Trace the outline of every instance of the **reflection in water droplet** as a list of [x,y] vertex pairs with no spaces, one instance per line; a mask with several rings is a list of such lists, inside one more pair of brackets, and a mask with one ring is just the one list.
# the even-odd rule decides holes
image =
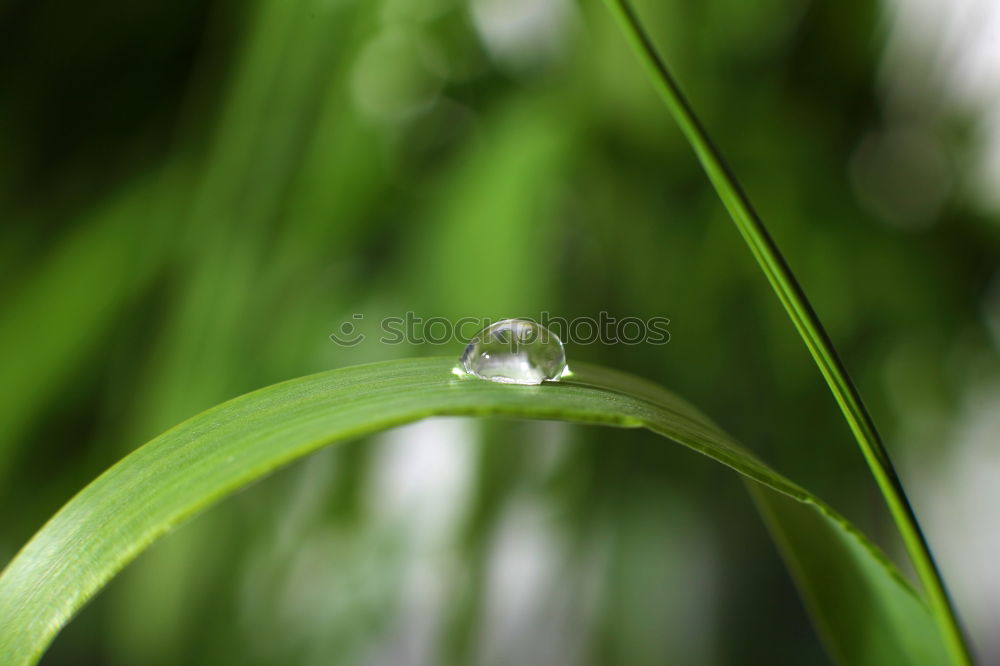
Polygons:
[[524,384],[528,385],[539,384],[543,381],[555,381],[569,374],[562,342],[557,336],[546,328],[528,320],[520,319],[505,319],[490,325],[474,337],[464,350],[460,363],[466,372],[480,378],[502,383]]

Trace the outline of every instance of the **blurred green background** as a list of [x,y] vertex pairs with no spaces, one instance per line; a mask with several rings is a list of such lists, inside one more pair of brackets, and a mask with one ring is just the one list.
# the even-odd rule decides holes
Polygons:
[[[559,0],[276,0],[177,2],[7,0],[0,5],[0,558],[5,563],[59,505],[122,455],[186,417],[255,387],[328,368],[412,355],[459,355],[462,345],[380,345],[378,320],[412,311],[420,317],[669,316],[668,345],[568,345],[567,356],[637,372],[684,395],[780,470],[825,497],[901,561],[901,550],[875,487],[827,389],[689,150],[600,2]],[[54,642],[45,664],[813,664],[827,661],[784,566],[733,473],[645,433],[552,424],[437,419],[322,452],[229,499],[159,543],[115,580]],[[835,339],[887,438],[981,656],[1000,660],[1000,641],[988,627],[1000,615],[996,505],[1000,504],[1000,272],[1000,91],[1000,53],[975,46],[1000,35],[1000,12],[987,1],[963,0],[956,20],[943,2],[643,1],[637,6],[708,127],[730,159]],[[355,347],[335,346],[327,336],[353,321],[369,338]]]

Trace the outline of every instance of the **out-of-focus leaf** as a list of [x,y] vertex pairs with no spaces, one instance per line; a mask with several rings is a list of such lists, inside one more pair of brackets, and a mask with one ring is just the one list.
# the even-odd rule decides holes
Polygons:
[[4,369],[0,379],[0,399],[5,407],[0,411],[0,477],[21,437],[43,411],[47,402],[84,360],[122,311],[140,296],[163,267],[169,255],[160,227],[139,223],[149,217],[151,190],[149,180],[140,182],[97,208],[35,265],[15,288],[9,302],[0,314],[0,364]]
[[[576,423],[646,428],[704,454],[751,479],[781,537],[805,564],[799,571],[818,586],[825,579],[837,581],[824,594],[810,596],[824,617],[839,618],[827,627],[839,646],[848,645],[852,663],[943,664],[944,652],[928,610],[889,562],[858,532],[819,499],[758,460],[686,402],[662,388],[632,376],[596,366],[578,365],[570,380],[538,386],[505,385],[452,375],[453,359],[435,358],[393,361],[334,370],[277,384],[221,404],[173,428],[122,460],[77,495],[42,528],[0,576],[0,658],[10,665],[36,662],[56,633],[111,577],[159,537],[194,514],[246,484],[325,445],[435,415],[496,416],[563,420]],[[863,603],[872,589],[880,590],[886,612],[875,612]]]

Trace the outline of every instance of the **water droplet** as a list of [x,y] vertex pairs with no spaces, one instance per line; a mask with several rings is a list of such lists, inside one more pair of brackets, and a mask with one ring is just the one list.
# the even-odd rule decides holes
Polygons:
[[468,374],[495,382],[530,385],[539,384],[543,381],[556,381],[569,374],[562,342],[555,334],[539,324],[523,319],[505,319],[488,326],[475,336],[466,347],[460,360],[460,364]]

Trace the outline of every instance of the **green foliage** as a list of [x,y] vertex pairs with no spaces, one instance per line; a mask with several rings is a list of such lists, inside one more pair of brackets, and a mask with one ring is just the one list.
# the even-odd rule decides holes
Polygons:
[[[375,360],[460,353],[459,345],[378,345],[377,320],[412,310],[423,317],[576,315],[669,316],[670,345],[568,345],[569,359],[630,371],[677,388],[744,443],[841,511],[895,559],[903,549],[827,389],[690,153],[601,3],[307,0],[60,3],[49,0],[11,0],[0,24],[0,75],[0,465],[0,565],[5,564],[60,505],[140,443],[215,404],[284,379]],[[748,188],[863,391],[920,510],[936,500],[929,483],[960,451],[953,438],[967,394],[997,370],[995,346],[985,325],[1000,228],[963,194],[969,152],[962,124],[938,118],[942,95],[915,88],[886,108],[878,3],[640,1],[648,28]],[[545,641],[578,642],[565,658],[584,665],[651,666],[666,663],[827,663],[801,601],[738,484],[642,429],[558,428],[480,420],[469,426],[463,509],[428,560],[446,568],[429,635],[431,663],[498,663],[487,651],[499,630],[491,577],[510,519],[525,507],[547,517],[546,535],[572,555],[519,600],[571,636],[539,621],[501,639],[509,663],[550,663]],[[371,506],[385,464],[386,438],[376,437],[311,456],[178,530],[128,567],[54,641],[43,664],[354,664],[419,625],[408,616],[409,537]],[[859,198],[858,173],[894,171],[892,159],[865,164],[869,138],[901,128],[943,150],[947,196],[918,229],[887,220]],[[868,643],[870,614],[895,616],[869,591],[833,603],[855,565],[822,529],[792,530],[845,555],[815,575],[812,541],[785,548],[815,618],[853,639],[825,641],[844,661]],[[487,38],[482,8],[555,7],[564,13],[520,24],[532,39],[504,52]],[[327,336],[359,312],[370,341],[352,348],[334,346]],[[951,581],[965,545],[930,532]],[[784,505],[787,526],[813,505]],[[902,646],[935,634],[916,623]],[[563,625],[556,601],[578,613]]]
[[[927,609],[888,561],[842,517],[818,498],[761,462],[684,401],[664,389],[630,375],[587,364],[576,364],[572,377],[560,383],[526,387],[506,385],[452,375],[453,359],[398,360],[347,368],[284,382],[230,401],[187,420],[123,459],[75,497],[30,541],[0,577],[0,655],[7,664],[34,664],[60,627],[117,572],[160,536],[201,510],[252,481],[322,446],[433,415],[496,416],[562,420],[584,424],[642,427],[680,443],[739,472],[757,485],[755,492],[804,578],[822,590],[813,599],[838,654],[855,664],[943,664],[943,655]],[[842,608],[864,609],[863,616],[849,617]]]

